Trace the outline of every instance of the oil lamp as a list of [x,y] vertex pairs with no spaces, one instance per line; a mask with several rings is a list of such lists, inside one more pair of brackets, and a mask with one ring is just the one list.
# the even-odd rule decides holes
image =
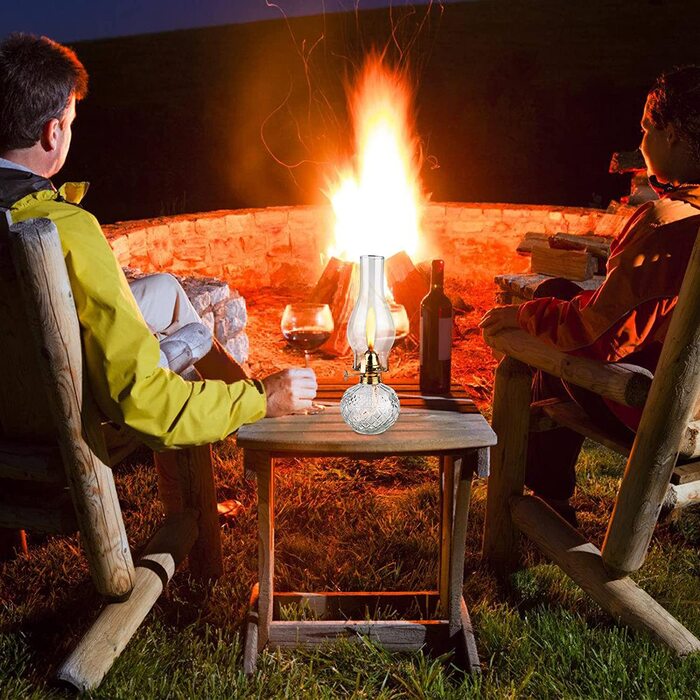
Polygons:
[[357,301],[348,324],[348,340],[353,351],[353,369],[359,373],[359,383],[345,391],[340,403],[341,415],[347,424],[356,432],[363,434],[380,434],[392,426],[398,418],[400,408],[398,398],[393,389],[381,381],[381,372],[388,370],[388,358],[395,336],[393,319],[384,292],[384,257],[371,255],[360,257],[360,288]]

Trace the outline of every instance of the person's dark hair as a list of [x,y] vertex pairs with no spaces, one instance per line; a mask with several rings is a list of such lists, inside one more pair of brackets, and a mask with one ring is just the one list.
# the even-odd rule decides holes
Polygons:
[[24,34],[13,34],[0,43],[0,153],[10,150],[30,147],[40,139],[43,126],[53,118],[60,119],[68,105],[72,94],[80,101],[87,93],[88,76],[84,67],[72,50],[47,38]]
[[691,65],[662,74],[649,92],[649,114],[653,125],[658,128],[663,128],[672,122],[680,135],[690,146],[696,159],[700,162],[700,66]]

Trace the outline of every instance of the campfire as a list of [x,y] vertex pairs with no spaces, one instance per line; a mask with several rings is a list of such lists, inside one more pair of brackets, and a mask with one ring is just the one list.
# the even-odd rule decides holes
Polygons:
[[366,62],[348,96],[353,125],[355,154],[327,190],[335,217],[334,238],[325,255],[327,264],[311,295],[311,301],[330,304],[336,328],[321,350],[334,355],[344,355],[349,349],[346,334],[348,320],[357,296],[359,277],[357,260],[364,254],[383,255],[386,259],[387,297],[405,307],[409,322],[409,333],[415,338],[418,333],[420,302],[429,289],[427,279],[413,263],[421,248],[420,220],[427,198],[421,189],[419,147],[412,120],[412,92],[406,74],[386,66],[378,56],[372,56]]

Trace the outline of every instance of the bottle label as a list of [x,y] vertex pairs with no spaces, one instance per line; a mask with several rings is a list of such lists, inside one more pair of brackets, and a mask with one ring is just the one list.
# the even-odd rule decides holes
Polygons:
[[439,326],[438,330],[439,334],[438,343],[438,361],[446,361],[451,359],[452,331],[452,317],[439,319]]

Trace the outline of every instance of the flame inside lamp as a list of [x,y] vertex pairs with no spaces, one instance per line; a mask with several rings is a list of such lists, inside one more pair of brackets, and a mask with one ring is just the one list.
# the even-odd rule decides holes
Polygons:
[[[387,371],[389,366],[388,358],[395,339],[394,321],[384,293],[384,257],[374,255],[367,255],[360,258],[360,287],[357,300],[348,322],[347,337],[354,354],[353,369],[357,371],[364,371],[367,351],[371,350],[375,352],[379,361],[380,371]],[[370,329],[372,342],[370,347]]]
[[388,355],[394,340],[394,327],[391,313],[384,295],[384,280],[383,260],[382,256],[362,256],[360,266],[360,292],[348,326],[348,339],[354,352],[354,368],[360,370],[360,382],[346,391],[341,399],[340,409],[343,419],[354,431],[363,434],[379,434],[391,427],[398,419],[400,408],[398,397],[392,388],[381,382],[381,371],[388,369]]

